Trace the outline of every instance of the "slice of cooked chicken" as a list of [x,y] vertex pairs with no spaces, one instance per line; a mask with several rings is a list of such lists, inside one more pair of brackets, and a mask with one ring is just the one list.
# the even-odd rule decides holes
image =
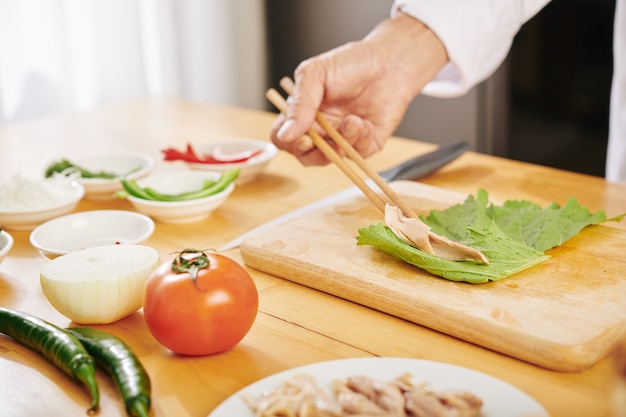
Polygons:
[[425,386],[414,386],[411,390],[406,392],[406,410],[408,416],[431,417],[475,417],[479,416],[483,403],[481,399],[469,392],[434,392]]
[[333,382],[333,389],[346,415],[367,416],[404,417],[405,413],[404,411],[405,399],[399,387],[393,384],[370,377],[366,376],[352,376],[342,380],[337,380]]
[[273,416],[290,417],[341,417],[343,413],[340,405],[312,376],[304,374],[297,374],[285,381],[281,386],[273,390],[264,392],[258,397],[244,395],[243,400],[255,413],[256,417],[269,417]]
[[471,259],[488,265],[489,262],[485,255],[480,251],[463,244],[432,232],[429,226],[424,223],[418,218],[408,218],[398,207],[387,204],[385,208],[385,224],[399,237],[411,245],[428,253],[444,259],[455,261],[461,261]]

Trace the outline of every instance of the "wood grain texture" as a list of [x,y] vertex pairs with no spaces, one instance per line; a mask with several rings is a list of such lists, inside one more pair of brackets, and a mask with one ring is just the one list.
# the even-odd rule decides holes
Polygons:
[[[245,241],[241,249],[243,259],[248,266],[387,313],[514,357],[554,370],[572,372],[586,369],[605,357],[626,328],[626,282],[624,275],[626,260],[622,255],[626,248],[626,235],[624,231],[599,225],[589,227],[563,245],[548,252],[551,257],[548,261],[498,282],[475,285],[444,280],[396,259],[373,247],[356,245],[357,229],[382,221],[381,216],[367,199],[358,197],[292,220],[263,233],[255,234]],[[396,182],[393,187],[419,212],[448,207],[465,199],[467,195],[415,182]]]
[[[153,417],[206,417],[221,402],[241,388],[271,374],[307,364],[333,359],[372,356],[421,358],[470,368],[496,377],[524,391],[546,407],[551,417],[609,417],[609,404],[614,364],[608,357],[583,372],[556,372],[518,359],[311,288],[247,267],[259,288],[260,312],[250,333],[231,351],[207,357],[190,358],[174,355],[158,343],[148,331],[141,311],[102,328],[120,337],[132,347],[149,372],[153,386]],[[185,169],[185,164],[162,161],[161,148],[214,141],[230,137],[268,138],[276,114],[240,108],[208,105],[164,98],[117,103],[88,112],[0,126],[0,180],[5,180],[18,171],[25,175],[39,175],[51,160],[62,157],[76,158],[100,152],[123,149],[146,152],[155,158],[155,172]],[[155,232],[146,243],[158,250],[164,260],[170,260],[173,252],[188,247],[217,248],[241,234],[275,217],[353,185],[334,166],[304,167],[290,155],[282,151],[258,180],[237,188],[223,206],[204,221],[180,225],[157,223]],[[572,194],[593,211],[604,209],[610,217],[626,211],[626,184],[607,183],[604,179],[471,152],[467,153],[423,180],[445,194],[474,193],[478,187],[486,188],[495,201],[522,198],[544,205],[553,200],[563,204]],[[89,398],[82,387],[25,347],[0,334],[0,415],[4,417],[40,415],[59,417],[84,415]],[[15,246],[0,267],[0,305],[23,310],[63,327],[72,323],[51,307],[40,289],[39,271],[47,261],[30,245],[28,231],[14,232]],[[435,148],[436,144],[392,137],[382,151],[367,159],[379,171]],[[126,417],[126,413],[118,393],[108,377],[100,372],[101,406],[100,417]],[[82,201],[75,211],[105,209],[134,210],[126,200]],[[603,258],[603,268],[626,278],[626,270],[618,271],[624,251],[617,256]],[[379,215],[362,199],[362,212],[376,221]],[[626,221],[607,224],[610,229],[626,231]],[[224,253],[243,264],[239,248]],[[310,239],[318,239],[322,232],[311,227]],[[402,268],[393,278],[399,280],[406,274]],[[353,246],[354,229],[346,226]],[[598,274],[589,278],[594,285],[602,276]],[[567,286],[559,296],[570,297]],[[502,321],[509,317],[501,306]],[[513,284],[517,279],[511,278],[504,281]],[[525,308],[535,308],[529,301]],[[574,300],[582,299],[574,292]]]

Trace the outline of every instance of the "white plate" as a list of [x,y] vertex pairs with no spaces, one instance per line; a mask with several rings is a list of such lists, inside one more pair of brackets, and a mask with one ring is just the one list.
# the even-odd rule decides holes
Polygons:
[[392,379],[406,372],[411,372],[414,383],[428,382],[435,391],[450,389],[470,391],[483,400],[482,417],[545,417],[549,415],[541,405],[528,395],[511,385],[491,376],[469,369],[449,364],[409,358],[374,357],[370,358],[355,358],[321,362],[292,369],[275,374],[258,381],[244,388],[231,396],[210,413],[208,417],[254,417],[254,414],[242,399],[242,394],[257,396],[263,392],[277,388],[287,379],[297,373],[305,373],[317,379],[330,392],[332,380],[357,375],[364,375],[384,379]]

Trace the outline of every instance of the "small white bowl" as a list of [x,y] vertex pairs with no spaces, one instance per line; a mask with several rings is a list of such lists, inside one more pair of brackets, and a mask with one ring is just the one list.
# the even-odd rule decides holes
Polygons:
[[[198,221],[207,218],[211,213],[225,202],[234,189],[235,184],[231,183],[222,191],[204,198],[181,201],[162,201],[148,200],[129,195],[127,198],[136,209],[158,221],[166,223],[185,223]],[[218,172],[186,170],[187,171],[176,171],[152,175],[137,181],[137,185],[141,187],[150,187],[159,193],[168,194],[177,194],[201,189],[205,180],[218,180],[222,174]]]
[[194,146],[194,150],[200,155],[211,155],[214,151],[218,150],[225,156],[231,156],[235,157],[248,151],[259,151],[261,152],[242,162],[206,163],[187,163],[190,168],[198,170],[205,170],[217,172],[223,172],[229,169],[236,168],[240,168],[240,173],[236,183],[240,185],[255,180],[263,171],[272,159],[277,155],[278,151],[275,145],[262,140],[233,138],[231,139]]
[[12,236],[8,233],[4,231],[0,231],[0,263],[2,263],[7,256],[11,249],[13,245],[14,241]]
[[91,247],[118,244],[142,244],[153,234],[155,227],[154,221],[145,215],[125,210],[93,210],[66,215],[49,221],[35,228],[30,235],[30,243],[35,248],[46,258],[51,259],[79,250]]
[[[154,160],[148,155],[142,153],[121,151],[101,154],[80,158],[75,161],[76,165],[80,166],[93,172],[102,171],[113,173],[128,179],[139,179],[144,177],[150,173],[154,165]],[[85,187],[85,200],[103,200],[114,199],[115,192],[122,189],[119,179],[93,178],[79,178],[76,179]]]
[[[31,230],[46,221],[68,213],[74,210],[84,195],[84,187],[76,181],[65,179],[50,179],[38,181],[32,181],[24,179],[20,179],[11,186],[19,190],[19,194],[13,194],[17,201],[0,201],[0,226],[4,229],[18,231]],[[47,194],[48,190],[52,194]]]

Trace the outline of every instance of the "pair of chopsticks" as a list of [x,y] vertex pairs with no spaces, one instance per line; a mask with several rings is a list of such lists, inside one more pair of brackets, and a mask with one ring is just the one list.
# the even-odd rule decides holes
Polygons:
[[[319,110],[316,114],[316,120],[320,127],[329,135],[332,140],[363,172],[369,178],[379,187],[388,200],[387,202],[377,193],[370,188],[365,181],[345,160],[315,129],[309,128],[308,134],[316,147],[348,177],[384,215],[386,204],[395,205],[408,217],[418,218],[417,216],[407,203],[379,176],[377,172],[368,165],[363,158],[343,136],[329,123],[324,115]],[[281,113],[286,114],[288,106],[286,101],[277,90],[270,88],[266,93],[266,97]],[[290,78],[284,77],[279,84],[290,95],[293,91],[294,83]]]

